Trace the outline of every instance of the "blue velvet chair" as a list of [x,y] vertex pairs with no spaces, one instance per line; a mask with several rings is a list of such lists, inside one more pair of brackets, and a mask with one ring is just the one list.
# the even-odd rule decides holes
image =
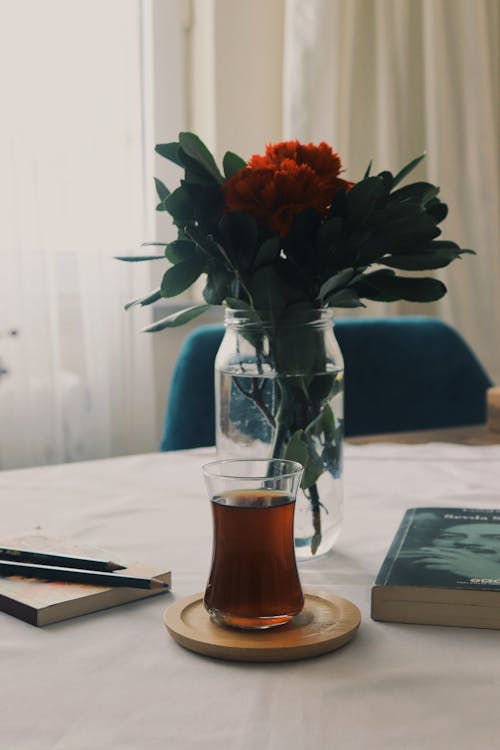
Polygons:
[[[453,328],[437,319],[423,316],[405,317],[338,319],[335,324],[335,333],[345,360],[345,435],[352,436],[424,429],[431,429],[485,423],[486,419],[486,390],[491,384],[489,377],[468,345]],[[213,445],[215,440],[214,360],[224,333],[222,324],[199,327],[186,338],[174,371],[161,449],[165,451]]]

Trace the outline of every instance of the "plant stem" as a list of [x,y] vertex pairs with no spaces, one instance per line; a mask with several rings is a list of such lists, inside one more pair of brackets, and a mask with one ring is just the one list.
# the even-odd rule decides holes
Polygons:
[[[278,377],[275,382],[276,386],[280,389],[280,404],[275,417],[262,399],[263,386],[259,384],[260,378],[252,377],[251,382],[251,390],[246,390],[239,381],[238,377],[234,376],[233,383],[243,396],[251,400],[260,411],[268,423],[274,431],[274,436],[271,451],[271,458],[283,458],[286,451],[287,440],[298,427],[287,423],[287,411],[286,382],[281,383]],[[311,541],[311,555],[315,555],[322,541],[321,506],[317,484],[313,483],[304,493],[310,502],[313,527],[313,535]],[[306,396],[308,396],[304,382],[303,387]],[[315,420],[308,425],[313,425]]]
[[[321,543],[322,539],[321,506],[317,484],[315,483],[308,488],[312,516],[313,528],[314,532],[311,541],[311,552],[314,557]],[[277,458],[282,457],[284,453],[284,445],[285,431],[281,423],[278,420],[272,449],[271,458]]]
[[[314,533],[311,542],[311,552],[314,557],[322,541],[321,506],[317,485],[315,481],[308,489],[311,508]],[[271,455],[272,458],[282,458],[285,454],[287,434],[293,433],[295,429],[290,430],[285,426],[280,418],[280,413],[286,403],[286,400],[283,393],[283,388],[286,388],[286,383],[282,384],[278,382],[281,391],[281,405],[276,415],[276,426]],[[307,492],[304,493],[307,498]]]
[[316,483],[309,488],[311,506],[313,521],[314,534],[311,543],[311,551],[312,555],[315,555],[322,541],[321,520],[321,515],[319,495]]
[[247,392],[239,382],[237,376],[233,377],[233,381],[238,390],[246,397],[253,401],[262,413],[272,428],[274,429],[276,425],[274,417],[265,404],[261,399],[262,391],[258,384],[258,378],[252,378],[252,390]]

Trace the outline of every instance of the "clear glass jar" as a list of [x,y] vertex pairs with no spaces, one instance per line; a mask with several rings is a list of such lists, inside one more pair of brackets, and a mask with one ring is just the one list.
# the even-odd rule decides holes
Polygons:
[[294,536],[297,560],[303,560],[319,556],[331,549],[340,532],[343,515],[342,453],[343,435],[343,360],[334,332],[331,312],[326,309],[299,311],[277,322],[272,314],[262,313],[258,315],[227,309],[225,319],[226,332],[217,355],[215,365],[216,399],[216,443],[218,458],[284,458],[298,461],[304,465],[302,485],[297,495]]

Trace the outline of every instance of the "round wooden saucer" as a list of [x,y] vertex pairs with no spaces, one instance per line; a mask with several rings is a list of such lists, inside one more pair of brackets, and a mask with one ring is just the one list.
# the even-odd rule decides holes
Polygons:
[[175,641],[185,648],[204,655],[227,660],[260,662],[283,661],[303,659],[330,652],[348,643],[356,634],[361,618],[359,609],[347,599],[309,589],[304,589],[305,603],[302,612],[291,622],[273,629],[258,631],[240,630],[214,624],[203,606],[203,594],[199,593],[182,599],[169,606],[164,615],[164,622],[168,631]]

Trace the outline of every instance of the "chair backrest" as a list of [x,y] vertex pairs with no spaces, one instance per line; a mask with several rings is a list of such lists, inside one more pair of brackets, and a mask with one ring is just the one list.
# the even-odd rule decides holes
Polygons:
[[214,364],[216,355],[225,331],[224,325],[213,324],[199,327],[188,334],[183,344],[174,369],[170,386],[168,407],[160,449],[166,451],[215,445],[215,401]]
[[[486,419],[486,390],[492,383],[482,366],[464,339],[450,326],[437,319],[423,316],[403,316],[390,318],[339,319],[335,324],[335,333],[345,361],[345,435],[350,436],[458,426],[483,423]],[[173,374],[161,451],[214,445],[215,436],[214,360],[224,333],[223,324],[199,327],[186,338]]]

